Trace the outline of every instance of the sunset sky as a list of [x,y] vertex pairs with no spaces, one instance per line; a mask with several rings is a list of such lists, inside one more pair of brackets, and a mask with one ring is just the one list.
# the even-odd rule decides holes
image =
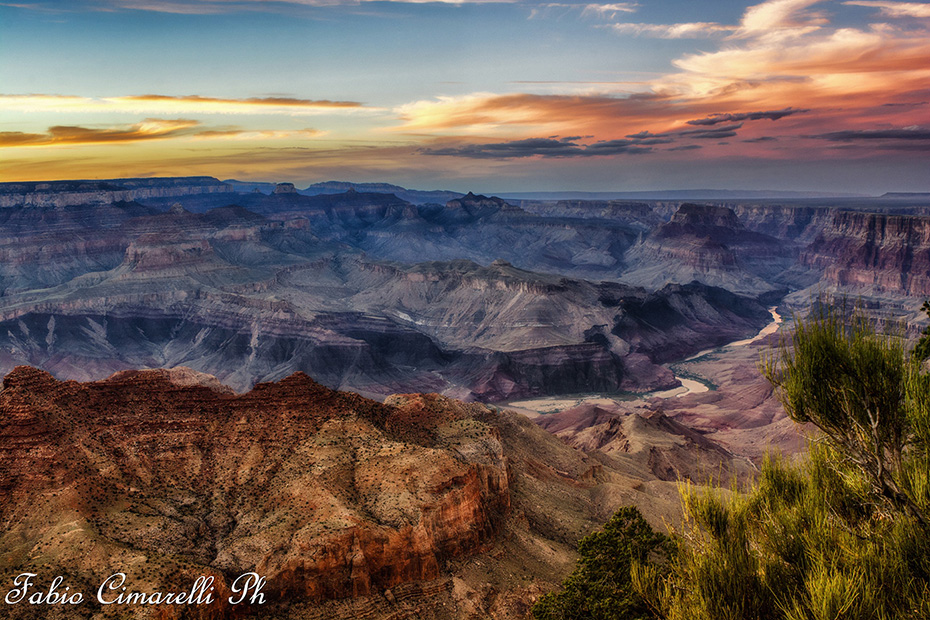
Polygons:
[[498,1],[188,0],[0,0],[0,181],[190,175],[296,183],[300,187],[323,180],[384,181],[416,188],[492,192],[547,190],[624,191],[697,188],[797,190],[878,194],[888,191],[930,191],[930,3],[871,0],[770,0],[760,3],[731,0],[648,0],[602,3]]

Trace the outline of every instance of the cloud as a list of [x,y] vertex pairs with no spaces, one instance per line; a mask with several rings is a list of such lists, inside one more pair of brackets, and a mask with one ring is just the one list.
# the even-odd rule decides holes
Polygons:
[[316,129],[309,128],[297,130],[249,130],[237,129],[215,130],[203,130],[193,136],[198,139],[223,139],[246,140],[272,140],[317,138],[326,134],[326,132]]
[[653,149],[647,146],[639,146],[643,144],[663,144],[667,142],[657,140],[653,141],[606,140],[608,141],[601,141],[588,145],[585,149],[585,154],[591,156],[599,156],[623,154],[642,154],[651,152]]
[[585,5],[582,11],[582,16],[595,16],[601,18],[613,18],[619,13],[635,13],[638,9],[640,4],[632,2],[624,2],[620,3],[598,4],[589,4]]
[[554,158],[604,156],[610,156],[624,154],[643,154],[653,150],[649,147],[641,146],[637,140],[615,140],[601,141],[586,145],[580,145],[574,139],[566,138],[559,139],[549,138],[533,138],[499,143],[469,144],[459,146],[421,149],[420,153],[428,155],[463,157],[477,159],[505,159],[535,157]]
[[335,113],[351,113],[374,110],[358,102],[304,99],[287,97],[254,97],[238,99],[209,97],[197,95],[175,96],[151,94],[96,98],[62,95],[30,94],[26,95],[0,95],[0,111],[91,113],[107,113],[120,112],[145,114],[228,114],[279,115],[296,116]]
[[709,38],[729,34],[733,38],[746,38],[763,37],[771,39],[783,39],[787,37],[798,36],[814,31],[827,24],[829,20],[821,13],[806,10],[811,6],[825,0],[770,0],[748,7],[738,25],[730,25],[713,22],[690,22],[666,24],[622,23],[610,24],[610,28],[618,32],[668,39],[701,38]]
[[[672,142],[674,138],[711,139],[720,139],[735,136],[737,131],[742,128],[742,122],[721,127],[717,127],[710,129],[697,129],[677,131],[660,133],[656,134],[648,131],[643,131],[629,135],[626,137],[636,140],[640,143],[645,144],[650,143],[654,144]],[[659,142],[659,140],[664,140],[664,142]]]
[[582,155],[585,150],[576,143],[546,138],[533,138],[508,142],[484,144],[471,144],[454,147],[432,148],[422,149],[422,153],[429,155],[452,156],[485,159],[496,159],[519,158],[536,156],[551,157],[564,157]]
[[131,143],[175,138],[252,140],[261,139],[292,139],[316,137],[324,133],[314,129],[305,129],[293,131],[253,130],[244,130],[236,128],[216,129],[205,129],[199,121],[183,119],[170,120],[150,118],[136,124],[101,128],[64,125],[52,126],[44,133],[0,132],[0,147],[27,147]]
[[824,0],[770,0],[747,8],[741,20],[737,36],[748,37],[763,35],[768,37],[775,36],[781,37],[778,31],[791,31],[791,35],[799,35],[814,31],[828,23],[828,19],[821,12],[813,12],[806,10],[811,6],[824,2]]
[[50,127],[45,134],[29,134],[18,132],[8,132],[0,133],[0,147],[21,146],[35,146],[122,143],[162,139],[192,134],[200,124],[196,121],[180,119],[176,120],[146,119],[140,123],[123,127],[95,128],[62,125]]
[[[730,105],[775,107],[788,99],[803,100],[808,108],[838,106],[846,108],[893,100],[896,94],[924,88],[930,76],[930,38],[926,29],[905,31],[882,24],[874,24],[864,29],[850,27],[830,28],[801,26],[788,32],[760,30],[749,36],[753,30],[745,28],[724,47],[719,50],[686,55],[672,62],[681,71],[656,81],[653,88],[670,96],[704,99],[713,98]],[[785,18],[782,23],[797,23]]]
[[714,114],[702,119],[690,120],[686,124],[701,126],[710,126],[725,122],[767,119],[774,121],[794,114],[811,112],[809,109],[798,109],[790,107],[779,110],[759,112]]
[[859,0],[842,2],[844,5],[870,7],[881,9],[881,14],[894,18],[911,17],[925,18],[930,16],[930,4],[924,3]]
[[[702,22],[675,24],[600,24],[596,26],[644,36],[717,38],[692,48],[704,51],[680,55],[667,75],[644,74],[639,82],[555,83],[508,81],[505,87],[536,92],[483,93],[425,98],[394,108],[394,124],[376,129],[392,143],[402,134],[404,163],[413,167],[419,153],[463,157],[474,161],[435,158],[435,166],[464,171],[505,170],[496,162],[509,159],[515,168],[560,164],[558,159],[703,149],[702,160],[743,155],[810,161],[851,153],[856,160],[869,150],[922,148],[928,142],[909,133],[903,137],[877,133],[876,127],[925,126],[930,70],[930,33],[927,22],[913,21],[860,25],[847,14],[870,13],[847,5],[872,7],[877,11],[905,11],[911,17],[922,4],[906,2],[787,0],[757,1],[732,23]],[[0,95],[0,116],[10,109],[27,113],[116,113],[113,118],[132,121],[147,117],[206,120],[207,115],[348,115],[386,112],[359,102],[291,97],[222,98],[205,96],[140,95],[96,98],[43,95]],[[300,139],[297,133],[222,127],[213,116],[210,127],[199,126],[170,135],[201,151],[240,150],[230,143],[214,149],[208,140]],[[578,16],[630,19],[635,7],[632,3],[586,3],[541,5]],[[53,134],[42,125],[0,135],[2,145],[52,144]],[[370,165],[389,171],[396,152],[375,147],[375,138],[350,144],[371,149]],[[258,2],[172,0],[177,7],[257,8]],[[349,153],[349,140],[369,128],[365,126],[334,137],[332,152]],[[124,133],[113,142],[131,140],[133,125],[111,128]],[[820,9],[827,6],[838,15],[834,23]],[[64,117],[61,126],[91,122]],[[780,149],[752,145],[778,140]],[[35,157],[43,153],[20,148],[23,157]],[[320,136],[317,130],[307,130],[303,137]],[[307,1],[308,7],[336,3]],[[148,0],[149,4],[167,6],[168,1]],[[736,137],[727,147],[718,142]],[[264,158],[261,148],[250,152]],[[768,119],[779,123],[752,123]]]
[[[452,5],[502,3],[516,2],[520,0],[277,0],[273,3],[262,0],[101,0],[97,2],[89,2],[85,0],[74,0],[72,10],[92,10],[104,12],[127,10],[192,15],[206,15],[250,11],[270,11],[274,5],[285,5],[311,7],[337,7],[341,6],[356,7],[361,3],[370,2],[389,2],[407,4],[443,4]],[[8,4],[10,6],[39,10],[46,10],[48,6],[47,1],[22,1]]]
[[[686,140],[718,140],[736,136],[744,122],[766,119],[776,120],[806,111],[791,107],[775,110],[753,112],[711,113],[705,107],[716,106],[716,102],[690,107],[688,102],[671,101],[652,95],[617,97],[596,96],[488,95],[470,96],[415,103],[398,110],[404,124],[395,130],[408,132],[415,135],[474,136],[469,142],[487,144],[514,144],[523,148],[520,133],[597,136],[603,142],[619,147],[631,146],[640,147],[663,145]],[[704,112],[707,117],[691,121],[677,120],[683,115]],[[508,137],[507,133],[517,135],[505,142],[490,142],[489,137]],[[495,148],[480,148],[477,154],[483,156],[499,151]],[[549,145],[564,154],[566,146],[561,143]],[[662,131],[640,128],[664,126]],[[455,154],[463,155],[462,147],[455,147]],[[589,148],[587,154],[598,152],[597,148]],[[544,154],[541,150],[531,154]],[[608,147],[600,147],[602,153]]]
[[701,129],[681,131],[674,135],[698,139],[719,139],[737,136],[737,130],[742,129],[742,123],[738,123],[721,127],[716,127],[712,129]]
[[[470,144],[451,147],[451,154],[492,159],[504,153],[555,154],[574,157],[589,156],[562,144],[535,150],[518,141],[538,136],[590,135],[619,149],[653,147],[656,152],[703,144],[707,158],[745,154],[750,158],[813,159],[841,156],[838,150],[855,144],[857,160],[866,152],[926,143],[911,136],[897,141],[863,138],[859,140],[809,140],[810,134],[827,134],[833,129],[870,130],[882,123],[889,126],[925,125],[925,108],[930,80],[930,30],[917,22],[905,28],[886,24],[855,26],[832,24],[820,10],[826,0],[771,0],[748,7],[733,26],[714,22],[681,27],[680,32],[730,35],[706,51],[682,55],[673,62],[677,71],[635,85],[587,84],[583,95],[504,94],[484,93],[417,101],[395,109],[401,122],[394,130],[418,138],[459,139]],[[778,132],[759,130],[753,121],[777,120]],[[666,25],[650,25],[654,34],[668,36],[673,33]],[[609,26],[634,32],[640,24],[616,24]],[[782,149],[764,149],[765,143],[777,141]],[[641,89],[637,93],[622,92],[632,87]],[[621,140],[639,140],[638,144],[626,144]],[[577,148],[593,140],[584,139]]]
[[531,8],[529,19],[544,18],[556,16],[561,18],[571,14],[579,14],[583,17],[592,17],[600,19],[612,19],[619,13],[632,13],[637,11],[640,5],[634,2],[606,3],[602,4],[598,3],[581,4],[575,3],[550,2],[537,4]]
[[[398,107],[396,112],[402,124],[390,131],[417,134],[463,135],[518,139],[531,135],[556,135],[591,134],[606,139],[620,138],[667,113],[668,104],[654,94],[644,94],[621,97],[602,95],[557,95],[517,94],[501,95],[486,93],[477,93],[470,95],[418,101]],[[691,109],[690,114],[701,113]]]
[[930,130],[917,127],[906,127],[872,130],[844,130],[809,136],[811,138],[843,143],[845,145],[837,148],[859,148],[860,145],[867,144],[871,147],[884,150],[925,152],[930,151]]
[[25,146],[41,143],[42,141],[47,140],[46,134],[41,134],[18,132],[0,132],[0,147]]
[[708,38],[734,32],[738,28],[713,22],[695,22],[691,23],[665,24],[621,23],[609,24],[609,28],[617,32],[628,34],[642,35],[665,39],[683,39]]
[[245,107],[292,108],[302,109],[307,108],[356,108],[361,107],[361,103],[350,101],[315,100],[286,97],[258,97],[238,99],[206,97],[197,95],[185,96],[172,96],[149,94],[150,95],[130,96],[113,98],[114,101],[185,104],[195,106],[241,106]]
[[831,132],[823,134],[811,136],[811,137],[834,141],[890,140],[919,141],[930,141],[930,129],[923,129],[915,127],[910,127],[906,128],[871,130],[847,130]]

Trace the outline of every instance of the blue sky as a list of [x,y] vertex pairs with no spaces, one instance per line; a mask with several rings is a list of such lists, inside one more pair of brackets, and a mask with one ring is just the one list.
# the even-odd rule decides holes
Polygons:
[[280,2],[173,0],[70,0],[0,2],[0,180],[199,174],[306,184],[323,180],[387,181],[410,186],[505,191],[570,189],[599,191],[697,187],[834,191],[930,191],[930,3],[861,0],[661,1],[583,3],[477,2],[344,2],[337,0]]

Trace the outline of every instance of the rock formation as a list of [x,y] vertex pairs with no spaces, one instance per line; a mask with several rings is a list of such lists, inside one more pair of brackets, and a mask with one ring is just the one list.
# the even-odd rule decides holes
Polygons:
[[638,245],[631,248],[624,257],[631,268],[623,274],[623,281],[652,288],[660,287],[668,282],[687,283],[694,280],[742,294],[757,295],[773,292],[779,287],[773,283],[780,273],[790,267],[796,258],[792,248],[767,235],[750,231],[743,227],[733,210],[724,207],[684,204],[675,213],[669,222],[659,226]]
[[148,200],[170,199],[208,194],[233,194],[233,189],[211,177],[186,177],[161,179],[119,179],[104,181],[55,181],[39,183],[0,183],[0,208],[31,207],[68,207]]
[[[58,217],[59,230],[46,232],[46,208],[7,221],[17,228],[0,248],[9,259],[0,270],[0,371],[22,364],[36,365],[70,379],[99,379],[121,369],[185,365],[217,376],[240,390],[302,370],[329,386],[383,394],[407,390],[436,391],[485,401],[558,391],[648,389],[675,383],[668,371],[656,365],[662,355],[687,353],[754,332],[767,318],[762,306],[700,286],[654,294],[620,285],[531,272],[499,260],[486,267],[464,260],[406,265],[368,258],[342,241],[372,235],[373,222],[383,222],[391,206],[340,205],[344,198],[314,197],[337,205],[272,220],[235,205],[194,214],[182,208],[152,213],[137,205],[66,208],[61,213],[81,212],[81,217]],[[664,332],[657,332],[649,313],[661,305],[665,314]],[[261,199],[306,201],[312,198],[283,193]],[[490,201],[496,214],[506,209]]]
[[834,286],[870,294],[892,294],[922,298],[930,296],[930,217],[894,215],[845,211],[839,211],[834,214],[829,226],[825,227],[805,250],[801,257],[801,264],[823,274],[822,281]]
[[[570,570],[575,541],[609,516],[622,503],[638,503],[657,526],[662,515],[674,513],[674,484],[654,475],[655,464],[625,463],[593,448],[588,454],[567,446],[520,415],[431,395],[398,395],[379,403],[353,394],[330,391],[301,373],[237,396],[207,377],[186,369],[125,371],[97,383],[60,382],[38,368],[18,367],[4,378],[0,397],[0,582],[24,572],[37,573],[37,585],[46,586],[54,575],[66,575],[72,590],[86,593],[85,602],[68,610],[70,619],[116,614],[121,618],[393,618],[522,618],[531,602]],[[199,575],[215,578],[216,598],[206,605],[130,605],[104,609],[93,600],[97,586],[113,572],[124,572],[134,592],[175,592],[188,589]],[[227,605],[232,579],[252,570],[265,578],[265,605]],[[34,618],[36,607],[9,605],[5,618]],[[649,432],[650,442],[673,436],[656,427]],[[725,454],[706,440],[702,445],[708,453]]]

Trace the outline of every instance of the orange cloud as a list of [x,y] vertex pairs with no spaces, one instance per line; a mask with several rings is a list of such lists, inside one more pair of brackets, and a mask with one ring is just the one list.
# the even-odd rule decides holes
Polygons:
[[477,94],[463,97],[444,97],[434,101],[418,101],[398,108],[397,112],[404,124],[395,129],[413,134],[422,133],[433,135],[439,133],[482,136],[486,135],[517,136],[528,133],[588,133],[605,131],[604,122],[608,120],[615,125],[614,135],[626,133],[645,122],[652,122],[665,106],[661,97],[650,95],[623,97],[576,95],[551,95],[513,94],[507,95]]
[[162,139],[191,134],[200,123],[196,121],[179,119],[177,120],[147,119],[142,122],[127,127],[91,128],[76,126],[53,126],[44,134],[31,134],[19,132],[8,132],[0,133],[0,147],[120,143]]
[[247,140],[275,140],[309,138],[316,138],[325,135],[326,132],[319,130],[310,128],[298,130],[242,130],[238,129],[216,130],[205,130],[197,133],[194,137],[200,139],[224,139]]
[[0,95],[0,111],[91,113],[112,113],[117,112],[159,114],[241,114],[264,115],[287,115],[291,116],[336,113],[351,113],[376,110],[358,102],[304,99],[284,97],[257,97],[237,99],[207,97],[195,95],[185,96],[172,96],[153,94],[98,98],[37,94],[23,95]]
[[227,129],[203,129],[199,121],[179,119],[175,120],[149,119],[133,125],[99,128],[75,126],[52,126],[44,133],[0,132],[0,147],[40,147],[70,145],[91,145],[129,143],[176,138],[261,140],[295,139],[317,137],[325,133],[314,129],[290,130],[292,131]]
[[[827,125],[838,130],[884,124],[890,128],[926,124],[926,107],[885,107],[881,104],[925,102],[930,81],[930,31],[925,27],[906,29],[878,23],[863,28],[833,27],[815,7],[824,0],[770,0],[748,8],[737,26],[679,24],[684,34],[691,27],[734,31],[716,50],[683,56],[674,62],[678,72],[647,81],[643,92],[631,95],[612,92],[604,84],[601,91],[572,95],[497,94],[483,93],[413,102],[395,110],[402,123],[393,130],[481,145],[562,136],[590,136],[583,144],[620,139],[644,132],[656,135],[681,130],[688,122],[703,117],[752,119],[764,110],[806,109],[810,111],[762,129],[752,122],[739,132],[739,138],[774,150],[774,137],[801,139],[805,134],[824,133]],[[652,25],[666,36],[672,36],[666,25]],[[781,142],[777,147],[788,153],[790,147]]]

